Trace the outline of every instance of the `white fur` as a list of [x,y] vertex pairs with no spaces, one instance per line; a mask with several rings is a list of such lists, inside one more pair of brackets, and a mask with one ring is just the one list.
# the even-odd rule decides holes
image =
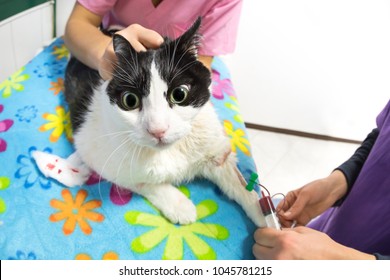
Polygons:
[[[235,154],[230,152],[230,143],[216,114],[210,103],[201,108],[174,106],[170,109],[163,94],[168,90],[166,83],[159,76],[153,62],[151,89],[150,93],[142,102],[142,110],[123,111],[109,103],[109,99],[105,91],[108,82],[104,83],[95,93],[86,120],[74,136],[76,150],[82,160],[92,169],[98,173],[104,178],[145,197],[153,204],[170,220],[174,223],[188,224],[196,221],[196,209],[193,203],[178,190],[174,185],[191,180],[197,176],[202,176],[216,183],[227,196],[239,203],[255,224],[259,226],[265,226],[264,218],[260,209],[257,195],[254,191],[250,192],[246,191],[237,173]],[[159,140],[151,134],[151,130],[165,130],[164,136]]]

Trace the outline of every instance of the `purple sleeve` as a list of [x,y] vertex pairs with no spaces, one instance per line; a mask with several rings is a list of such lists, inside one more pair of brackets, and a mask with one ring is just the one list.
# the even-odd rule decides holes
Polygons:
[[376,121],[377,123],[377,127],[378,127],[380,131],[382,127],[385,120],[390,113],[390,99],[389,101],[385,107],[382,111],[377,117]]
[[339,206],[344,200],[348,194],[351,190],[365,162],[368,157],[370,152],[378,137],[380,131],[383,125],[384,120],[386,119],[390,111],[390,100],[385,107],[378,116],[376,120],[377,122],[377,128],[372,131],[363,142],[362,144],[349,159],[337,168],[335,169],[342,172],[346,178],[347,182],[348,188],[347,194],[342,198],[336,202],[334,206]]
[[361,145],[350,158],[337,168],[334,170],[338,170],[343,173],[345,177],[347,182],[348,188],[346,195],[342,198],[337,201],[334,206],[340,206],[347,196],[351,190],[369,154],[379,134],[379,130],[377,128],[372,130],[372,131],[366,138]]

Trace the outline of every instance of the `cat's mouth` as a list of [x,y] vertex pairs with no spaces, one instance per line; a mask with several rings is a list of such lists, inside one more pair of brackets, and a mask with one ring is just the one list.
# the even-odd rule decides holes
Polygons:
[[156,147],[159,148],[166,148],[172,145],[173,143],[174,142],[166,141],[168,140],[161,138],[163,139],[156,139],[157,141]]

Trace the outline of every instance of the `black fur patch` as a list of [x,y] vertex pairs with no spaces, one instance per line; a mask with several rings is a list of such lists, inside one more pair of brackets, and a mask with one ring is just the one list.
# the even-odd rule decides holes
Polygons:
[[64,86],[64,90],[65,98],[69,106],[71,119],[72,127],[75,132],[79,129],[80,125],[84,122],[86,113],[88,112],[88,108],[91,102],[93,93],[93,89],[99,85],[101,81],[100,76],[97,71],[90,68],[85,65],[78,60],[76,58],[72,57],[69,62],[66,69]]

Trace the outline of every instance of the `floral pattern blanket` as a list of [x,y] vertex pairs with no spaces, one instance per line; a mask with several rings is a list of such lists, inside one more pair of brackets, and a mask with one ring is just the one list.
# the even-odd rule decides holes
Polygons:
[[[47,179],[39,172],[31,155],[36,150],[49,152],[65,158],[73,152],[71,127],[68,108],[65,102],[63,93],[64,73],[69,55],[62,39],[58,38],[27,64],[0,84],[0,259],[204,259],[252,259],[253,234],[255,227],[238,205],[224,196],[215,185],[206,180],[198,179],[177,187],[196,204],[198,217],[195,223],[183,226],[171,224],[145,199],[93,175],[82,188],[67,189],[55,181]],[[212,102],[231,141],[232,149],[238,154],[239,168],[247,180],[255,167],[251,154],[250,146],[227,68],[220,59],[216,58],[212,66],[213,83]]]

